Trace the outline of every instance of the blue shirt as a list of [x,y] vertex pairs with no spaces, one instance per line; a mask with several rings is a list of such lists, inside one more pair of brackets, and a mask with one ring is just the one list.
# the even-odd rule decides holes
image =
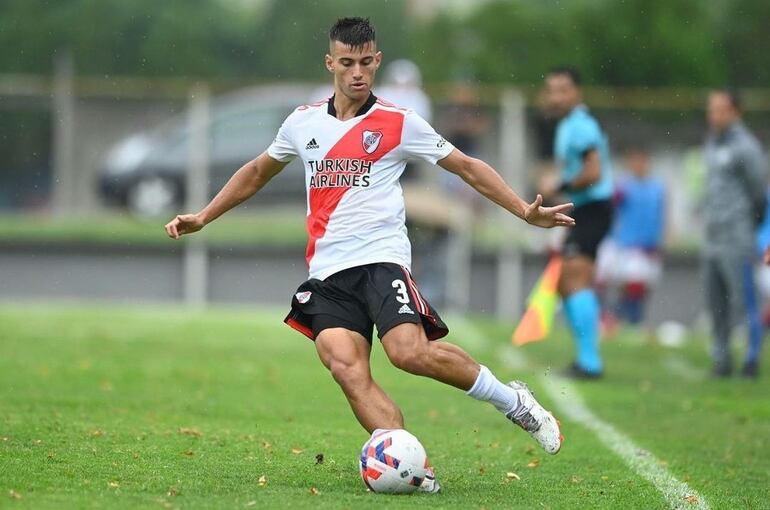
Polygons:
[[601,174],[597,182],[586,188],[569,192],[570,200],[578,207],[594,201],[610,200],[613,192],[608,142],[598,123],[589,113],[585,105],[579,105],[560,121],[557,127],[555,139],[554,153],[558,163],[561,167],[561,177],[563,181],[568,183],[574,180],[582,171],[585,153],[591,150],[598,150],[600,158]]
[[658,249],[663,240],[665,216],[665,186],[659,179],[652,177],[640,178],[631,175],[621,183],[618,189],[619,200],[615,208],[615,217],[611,233],[611,237],[615,242],[624,247],[652,250]]
[[758,228],[756,234],[757,253],[761,256],[770,244],[770,188],[768,188],[768,194],[767,209],[766,209],[762,224]]

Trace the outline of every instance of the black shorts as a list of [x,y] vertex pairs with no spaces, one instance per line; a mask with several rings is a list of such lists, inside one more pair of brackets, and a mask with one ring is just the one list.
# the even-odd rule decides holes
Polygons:
[[596,201],[575,208],[570,214],[575,219],[576,225],[569,230],[562,252],[565,257],[581,255],[595,260],[600,243],[608,233],[611,227],[613,212],[611,201]]
[[429,340],[434,340],[448,335],[448,329],[437,313],[423,297],[407,269],[397,264],[389,263],[377,263],[350,268],[336,273],[324,280],[311,279],[300,285],[292,299],[291,310],[283,321],[312,340],[325,328],[341,327],[359,333],[372,342],[373,327],[377,325],[378,337],[382,338],[391,328],[403,323],[422,324]]

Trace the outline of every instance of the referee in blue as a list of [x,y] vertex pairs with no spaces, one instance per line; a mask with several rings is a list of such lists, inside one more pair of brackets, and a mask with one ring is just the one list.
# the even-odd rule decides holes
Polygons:
[[612,217],[611,199],[613,191],[608,141],[599,124],[582,102],[581,79],[577,70],[567,67],[552,69],[545,77],[546,97],[550,107],[560,118],[555,134],[554,155],[560,171],[559,178],[544,182],[542,188],[544,196],[567,195],[575,207],[572,213],[577,225],[570,230],[562,249],[563,267],[559,287],[564,309],[576,346],[576,358],[565,375],[583,379],[600,378],[604,372],[599,350],[600,305],[594,289],[594,265],[599,245],[610,229]]

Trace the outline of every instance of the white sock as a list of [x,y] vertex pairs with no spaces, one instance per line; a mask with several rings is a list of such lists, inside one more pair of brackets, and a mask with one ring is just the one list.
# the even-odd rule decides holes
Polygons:
[[515,410],[519,404],[518,396],[515,390],[499,381],[486,366],[480,365],[480,372],[473,386],[465,393],[475,399],[491,403],[498,411],[507,414]]

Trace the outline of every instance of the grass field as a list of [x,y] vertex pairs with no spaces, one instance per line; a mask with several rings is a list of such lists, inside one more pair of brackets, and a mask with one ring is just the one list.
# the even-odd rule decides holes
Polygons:
[[[0,218],[0,242],[41,242],[54,245],[58,243],[103,244],[115,244],[127,246],[168,246],[168,239],[162,227],[170,218],[145,219],[116,214],[98,216],[57,218],[53,216],[14,215],[2,214]],[[209,243],[215,245],[238,246],[271,245],[276,246],[304,246],[306,239],[304,210],[298,206],[295,210],[269,210],[229,215],[208,226],[200,235]]]
[[[0,315],[0,508],[357,508],[374,504],[387,508],[666,508],[672,506],[652,484],[641,477],[587,428],[561,416],[567,443],[555,458],[542,454],[526,434],[507,423],[490,406],[470,400],[457,390],[401,373],[388,365],[379,345],[373,352],[374,374],[403,407],[409,429],[423,440],[445,489],[442,494],[392,497],[367,493],[357,474],[357,453],[367,435],[358,427],[335,385],[315,357],[311,343],[281,324],[282,311],[210,311],[198,314],[177,308],[137,309],[2,305]],[[705,501],[680,501],[682,509],[706,503],[712,508],[767,508],[770,495],[770,379],[713,381],[704,376],[709,359],[700,341],[679,350],[662,349],[629,333],[604,346],[609,374],[605,381],[574,384],[590,410],[657,458],[661,467],[699,493]],[[569,343],[564,336],[522,349],[528,360],[525,369],[512,370],[507,343],[510,328],[488,322],[449,319],[453,338],[503,377],[526,379],[548,405],[554,404],[543,387],[551,368],[565,365],[570,359]],[[766,349],[764,367],[770,368]]]

